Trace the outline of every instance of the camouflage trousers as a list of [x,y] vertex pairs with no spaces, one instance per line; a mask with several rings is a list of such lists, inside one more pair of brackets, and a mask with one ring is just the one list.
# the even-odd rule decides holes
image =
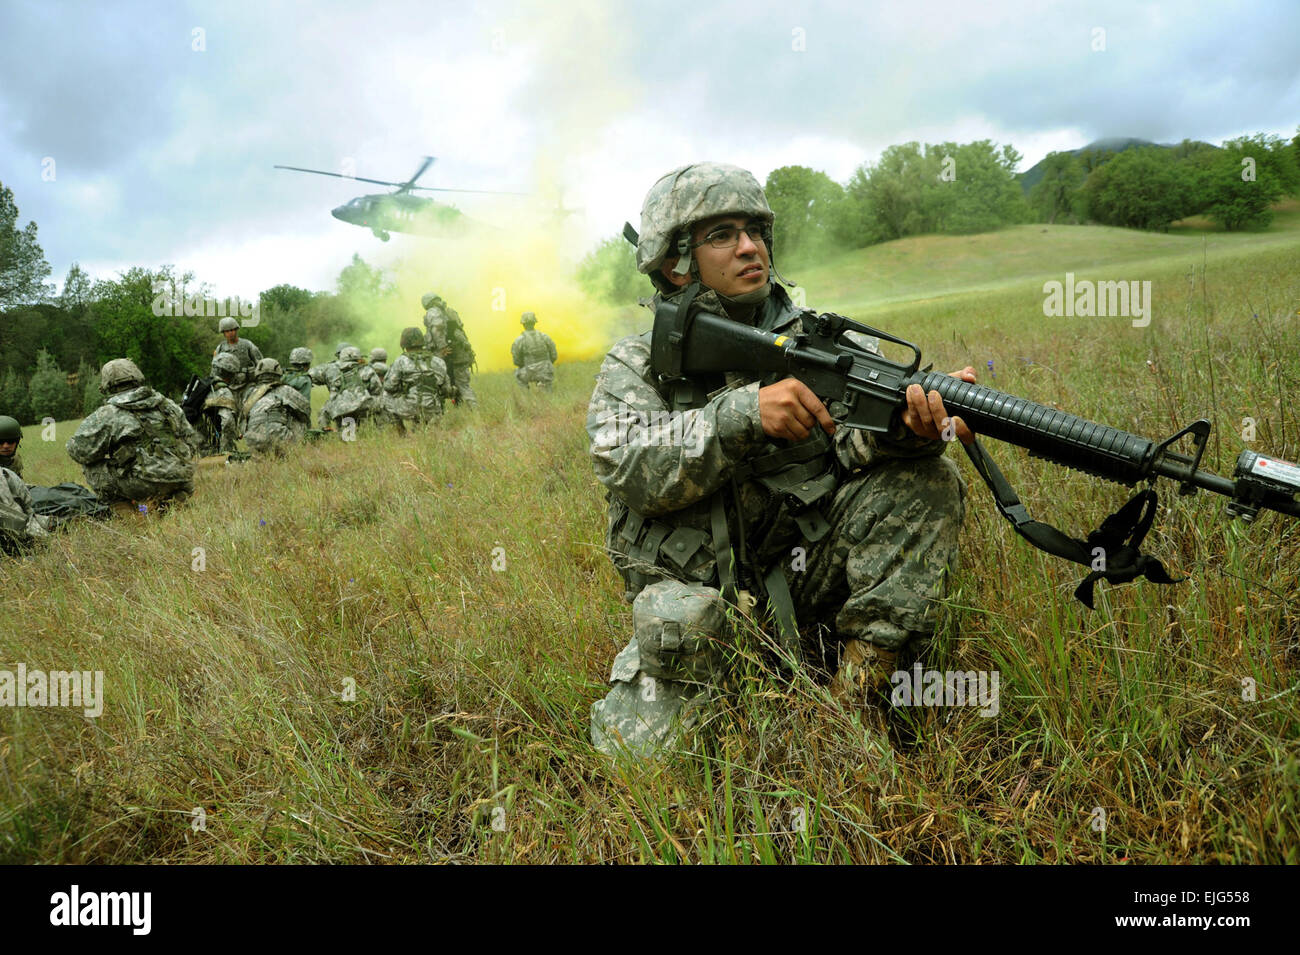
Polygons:
[[449,366],[450,377],[458,395],[457,404],[473,409],[478,407],[477,398],[470,384],[471,374],[469,365]]
[[549,391],[553,389],[554,375],[554,366],[549,361],[528,363],[515,370],[515,377],[517,382],[522,388],[527,389],[530,383],[536,383],[544,390]]
[[[954,464],[945,458],[890,459],[839,486],[825,515],[831,529],[821,540],[794,547],[784,566],[801,632],[807,634],[828,627],[836,641],[858,639],[892,651],[933,632],[938,599],[945,593],[949,571],[957,564],[959,531],[964,517],[964,485]],[[645,587],[633,601],[634,640],[615,657],[609,694],[591,707],[591,739],[597,750],[611,754],[622,744],[632,753],[646,757],[673,744],[681,731],[697,718],[721,679],[722,647],[728,639],[724,602],[716,588],[664,579]]]

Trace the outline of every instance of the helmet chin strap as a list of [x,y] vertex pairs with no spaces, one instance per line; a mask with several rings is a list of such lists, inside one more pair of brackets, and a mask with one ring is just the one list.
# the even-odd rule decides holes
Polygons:
[[714,290],[718,296],[725,304],[746,305],[755,305],[765,300],[770,296],[773,284],[769,281],[760,287],[737,296],[728,296]]

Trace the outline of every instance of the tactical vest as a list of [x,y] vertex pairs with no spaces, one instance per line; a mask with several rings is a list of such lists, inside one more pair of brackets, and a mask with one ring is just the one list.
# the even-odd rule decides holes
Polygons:
[[[821,509],[828,505],[843,480],[831,439],[818,427],[803,441],[753,457],[732,468],[731,480],[708,499],[710,532],[706,534],[693,527],[677,527],[645,517],[620,502],[627,515],[617,523],[611,513],[610,536],[618,535],[622,553],[632,560],[633,567],[620,569],[632,597],[646,585],[666,576],[653,570],[658,567],[719,589],[726,601],[740,606],[742,591],[751,590],[768,598],[786,652],[798,654],[798,636],[795,612],[783,566],[793,544],[819,542],[831,528]],[[708,386],[722,384],[722,378],[707,383],[672,375],[660,378],[660,387],[674,413],[701,408],[722,389],[710,391]],[[751,479],[768,492],[768,519],[751,528],[731,526],[727,504],[741,526],[744,522],[740,488]],[[713,553],[712,574],[703,579],[709,568],[697,553],[708,543]],[[747,539],[758,530],[758,540]],[[685,310],[690,300],[679,303]]]
[[529,364],[541,362],[550,362],[550,350],[543,333],[535,330],[526,330],[521,336],[524,340],[521,347],[521,354],[524,364]]
[[187,445],[175,434],[165,410],[161,407],[135,416],[142,433],[133,441],[122,442],[109,458],[122,476],[133,476],[143,480],[162,483],[183,483],[193,478],[194,464]]
[[407,352],[415,367],[414,377],[407,393],[412,396],[422,399],[421,404],[435,404],[440,402],[442,396],[437,369],[432,365],[431,356],[422,354]]
[[447,336],[451,351],[448,357],[448,365],[471,365],[475,360],[476,356],[465,332],[459,316],[449,315],[447,321]]

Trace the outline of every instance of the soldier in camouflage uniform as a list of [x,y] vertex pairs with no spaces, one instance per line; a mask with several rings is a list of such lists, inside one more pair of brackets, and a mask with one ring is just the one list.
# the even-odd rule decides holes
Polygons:
[[105,403],[85,419],[65,445],[70,458],[82,465],[89,484],[100,498],[115,505],[146,504],[152,506],[174,499],[183,499],[193,492],[199,438],[178,405],[147,386],[138,367],[128,359],[114,359],[101,368],[101,391],[106,397]]
[[242,412],[240,392],[233,386],[242,376],[236,356],[229,353],[221,353],[214,356],[210,369],[212,388],[204,402],[203,408],[204,414],[216,419],[219,431],[219,441],[215,448],[204,448],[204,452],[229,453],[237,450],[237,441],[241,436],[245,417]]
[[10,416],[0,416],[0,468],[5,468],[22,477],[22,462],[18,452],[19,445],[22,439],[22,430],[18,421]]
[[378,378],[382,387],[384,378],[389,368],[388,363],[388,355],[386,349],[380,347],[372,348],[369,358],[369,367]]
[[226,339],[214,349],[213,357],[225,353],[233,355],[238,362],[236,378],[229,384],[236,396],[242,398],[243,391],[252,380],[254,369],[263,356],[258,348],[252,342],[239,338],[239,324],[236,319],[229,317],[220,320],[219,329]]
[[[879,435],[835,426],[822,402],[800,381],[774,374],[758,379],[737,373],[662,382],[653,368],[649,333],[618,341],[601,365],[586,424],[597,477],[610,491],[607,545],[632,601],[634,638],[614,659],[610,693],[591,707],[591,738],[597,750],[651,755],[674,744],[682,728],[694,721],[722,681],[728,605],[747,606],[763,597],[787,645],[816,657],[819,643],[839,648],[831,693],[845,703],[869,700],[892,671],[898,650],[933,631],[935,607],[956,557],[965,488],[939,437],[948,420],[937,391],[927,396],[915,385],[888,433]],[[643,205],[637,265],[660,291],[654,303],[694,301],[692,307],[768,330],[798,333],[811,312],[795,308],[782,288],[770,280],[773,214],[754,176],[733,166],[706,163],[679,168],[656,182]],[[952,431],[964,441],[974,439],[965,424],[953,417]],[[973,382],[969,367],[957,375]]]
[[353,346],[348,346],[340,350],[336,388],[322,410],[336,426],[341,427],[344,418],[351,418],[357,424],[366,419],[374,417],[381,418],[385,417],[382,401],[376,399],[380,394],[380,385],[373,375],[363,377],[360,350]]
[[[337,395],[340,371],[339,357],[343,350],[352,346],[345,342],[340,342],[334,354],[334,361],[310,368],[309,375],[312,384],[327,388],[330,399]],[[326,404],[319,410],[317,418],[317,425],[319,429],[324,430],[332,427],[327,407],[329,403],[327,398]]]
[[517,383],[527,391],[529,383],[537,383],[543,390],[552,391],[554,376],[554,364],[558,357],[555,344],[549,336],[535,329],[537,319],[532,311],[522,313],[521,323],[526,329],[511,345],[512,359],[516,369],[515,375]]
[[293,348],[290,354],[291,373],[284,377],[283,383],[296,390],[310,403],[313,383],[310,372],[310,368],[313,357],[311,350],[305,347]]
[[426,424],[442,416],[444,399],[450,389],[450,381],[445,361],[425,348],[425,338],[419,327],[409,327],[402,332],[400,340],[404,353],[394,361],[384,380],[383,388],[386,395],[388,411],[396,420],[403,432],[415,424]]
[[259,362],[252,387],[245,403],[247,411],[247,424],[244,437],[250,449],[259,454],[283,454],[287,446],[301,440],[310,425],[310,403],[299,391],[283,382],[282,369],[277,360],[268,358]]
[[431,292],[422,297],[422,303],[426,309],[424,320],[427,334],[427,346],[431,353],[444,358],[448,366],[453,388],[453,400],[470,408],[477,408],[477,399],[470,384],[471,370],[476,357],[465,331],[459,314],[448,306],[439,296]]
[[35,513],[34,504],[27,486],[16,472],[0,465],[0,553],[15,555],[48,538],[48,519]]

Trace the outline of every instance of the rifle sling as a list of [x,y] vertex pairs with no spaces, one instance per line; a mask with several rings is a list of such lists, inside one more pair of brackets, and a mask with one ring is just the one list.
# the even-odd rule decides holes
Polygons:
[[1157,504],[1156,491],[1149,489],[1139,491],[1084,540],[1071,537],[1053,526],[1032,519],[996,464],[977,441],[963,446],[973,465],[992,493],[999,511],[1012,524],[1014,531],[1038,549],[1091,568],[1095,565],[1094,551],[1100,547],[1104,569],[1092,569],[1075,590],[1074,596],[1092,610],[1095,583],[1103,578],[1113,585],[1122,584],[1143,576],[1154,583],[1174,584],[1187,578],[1172,579],[1159,559],[1141,553],[1140,547],[1153,522]]

